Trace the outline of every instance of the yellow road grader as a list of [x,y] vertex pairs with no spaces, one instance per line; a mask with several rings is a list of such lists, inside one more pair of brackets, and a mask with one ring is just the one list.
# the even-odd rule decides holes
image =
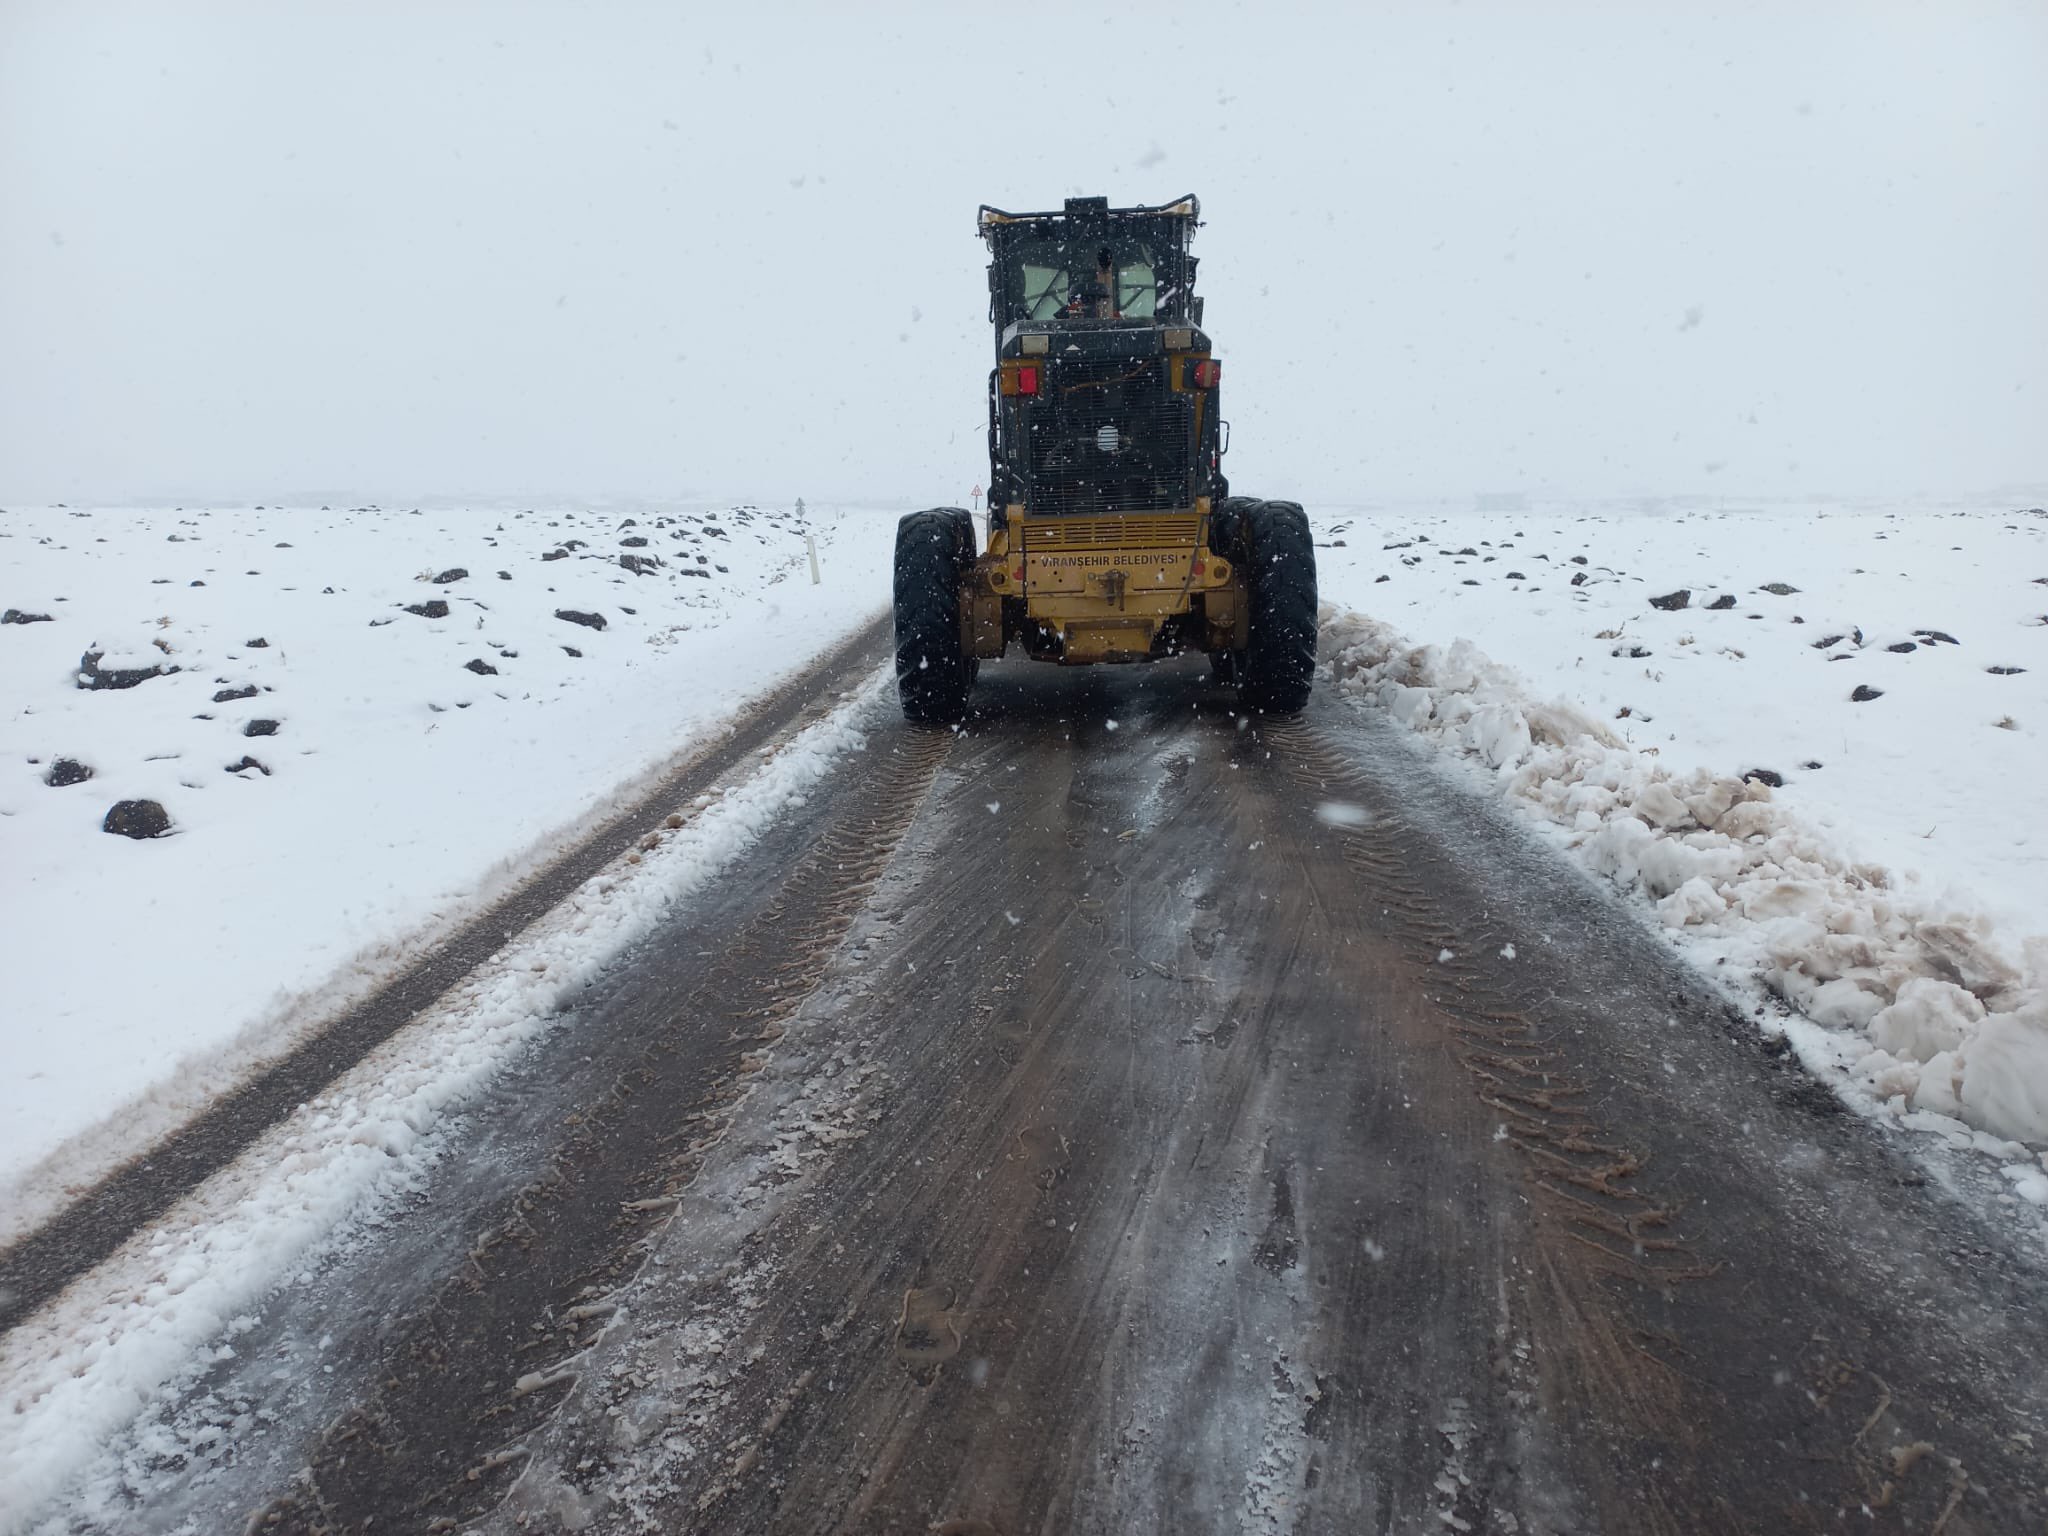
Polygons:
[[979,549],[973,516],[954,506],[906,514],[899,523],[894,564],[896,667],[902,709],[915,722],[956,722],[965,716],[978,664],[1018,645],[1031,658],[1070,665],[1145,661],[1195,650],[1209,654],[1216,678],[1256,711],[1299,711],[1309,695],[1316,656],[1316,570],[1308,523],[1299,504],[1230,495],[1221,467],[1228,431],[1220,416],[1221,365],[1202,326],[1203,301],[1193,293],[1197,259],[1189,252],[1200,206],[1192,195],[1158,207],[1111,208],[1105,198],[1069,198],[1060,212],[1017,214],[982,206],[978,228],[987,245],[996,359],[988,390],[990,470],[986,546]]

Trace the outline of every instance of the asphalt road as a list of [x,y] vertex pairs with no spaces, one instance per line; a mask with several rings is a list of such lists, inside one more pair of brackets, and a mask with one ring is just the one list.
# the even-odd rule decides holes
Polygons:
[[2039,1532],[2048,1526],[2048,1340],[2041,1269],[1874,1128],[1847,1115],[1639,922],[1375,717],[1323,696],[1296,722],[1243,721],[1194,664],[1071,672],[1018,663],[984,668],[975,717],[960,733],[913,730],[878,706],[869,745],[710,898],[639,949],[495,1093],[434,1188],[251,1334],[193,1396],[272,1405],[266,1448],[211,1467],[122,1527],[276,1531],[1229,1532]]

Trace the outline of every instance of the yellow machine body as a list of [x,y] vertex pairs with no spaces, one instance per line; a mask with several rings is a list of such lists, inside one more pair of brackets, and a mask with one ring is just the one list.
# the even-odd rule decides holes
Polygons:
[[1019,506],[990,535],[988,549],[968,570],[961,612],[968,652],[978,658],[998,658],[1014,639],[1034,658],[1073,665],[1143,661],[1182,650],[1233,651],[1245,644],[1246,609],[1243,582],[1231,562],[1208,549],[1210,506],[1205,499],[1185,511],[1032,518]]

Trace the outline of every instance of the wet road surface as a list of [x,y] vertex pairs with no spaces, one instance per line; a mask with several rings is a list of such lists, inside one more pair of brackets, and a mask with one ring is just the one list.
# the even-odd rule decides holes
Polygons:
[[[879,705],[867,748],[705,901],[637,951],[469,1117],[462,1152],[410,1210],[265,1319],[200,1391],[229,1404],[267,1391],[280,1416],[264,1450],[206,1468],[132,1526],[282,1531],[1269,1532],[2040,1532],[2048,1518],[2048,1343],[2040,1269],[1788,1062],[1650,932],[1375,717],[1323,696],[1297,721],[1245,722],[1195,665],[1065,672],[1020,663],[983,668],[975,718],[959,733],[910,729]],[[316,1386],[263,1385],[321,1338]]]

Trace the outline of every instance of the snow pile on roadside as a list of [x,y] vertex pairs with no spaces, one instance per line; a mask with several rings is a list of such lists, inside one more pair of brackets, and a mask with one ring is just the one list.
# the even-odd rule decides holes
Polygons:
[[885,692],[889,676],[879,670],[833,711],[650,848],[623,857],[337,1082],[41,1313],[0,1339],[0,1536],[20,1529],[28,1514],[78,1477],[110,1435],[137,1415],[168,1380],[207,1364],[206,1348],[231,1349],[243,1316],[298,1267],[303,1277],[334,1230],[405,1196],[442,1153],[453,1116],[527,1043],[557,1023],[588,981],[680,903],[706,887],[851,752],[866,750],[861,718]]
[[[1322,648],[1340,688],[1374,701],[1408,727],[1488,766],[1502,795],[1560,829],[1588,866],[1653,904],[1660,922],[1709,940],[1819,1025],[1857,1037],[1853,1073],[1902,1116],[1946,1117],[2007,1140],[2048,1144],[2048,938],[2027,938],[2018,957],[1982,916],[1905,890],[1884,867],[1847,861],[1832,842],[1775,803],[1769,784],[1696,770],[1675,772],[1620,742],[1609,728],[1570,703],[1536,703],[1514,673],[1489,661],[1470,641],[1416,647],[1383,622],[1326,607]],[[2048,1204],[2048,1181],[2023,1171],[2014,1184],[2029,1199]]]
[[[0,1080],[0,1241],[303,1038],[607,816],[618,802],[720,731],[744,705],[879,613],[887,602],[890,519],[873,512],[732,507],[465,511],[362,508],[8,509],[0,519],[0,761],[0,924],[8,933],[7,1076]],[[112,807],[135,800],[162,806],[167,834],[133,839],[101,830]],[[809,541],[816,540],[823,580],[810,581]]]

